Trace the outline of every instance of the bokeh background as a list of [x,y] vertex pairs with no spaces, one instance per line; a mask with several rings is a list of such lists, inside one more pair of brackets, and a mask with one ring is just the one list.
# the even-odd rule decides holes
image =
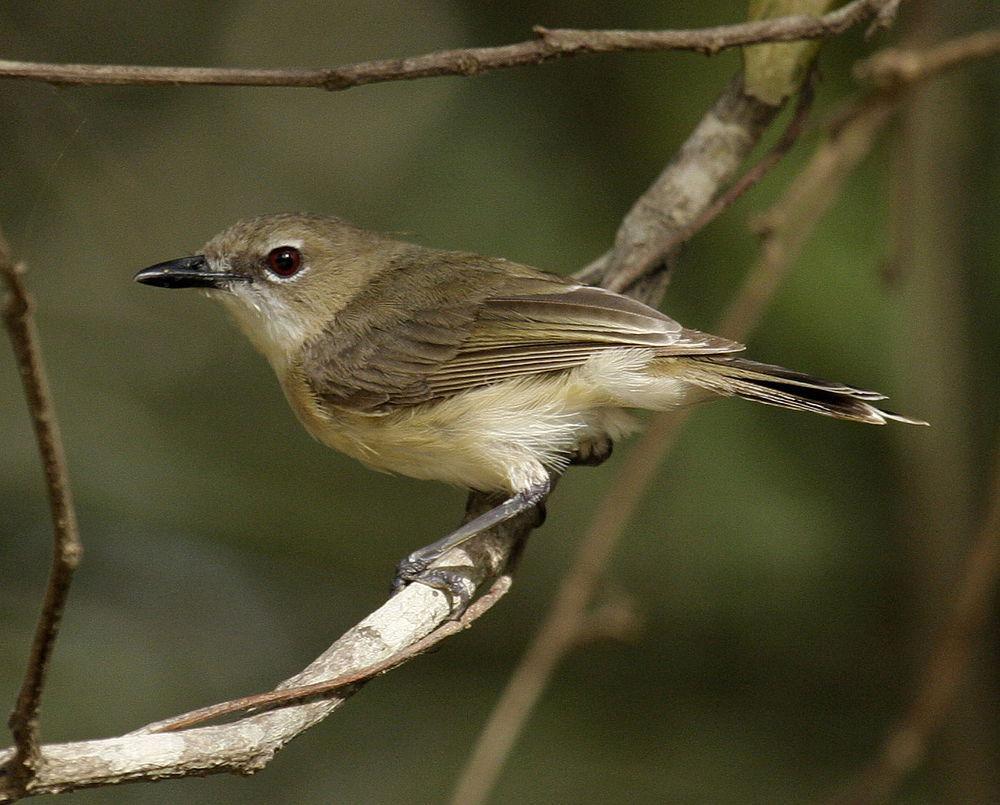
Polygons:
[[[430,245],[498,254],[560,272],[572,272],[608,247],[622,214],[651,181],[739,64],[732,51],[711,59],[684,53],[607,55],[485,75],[378,85],[335,94],[299,89],[167,88],[55,88],[35,83],[0,81],[0,221],[16,253],[27,261],[86,545],[43,704],[43,734],[47,742],[113,735],[175,712],[266,688],[300,668],[383,599],[395,560],[453,526],[464,494],[440,485],[375,474],[311,441],[291,415],[268,368],[213,304],[195,294],[163,293],[130,282],[140,267],[187,253],[239,217],[284,210],[326,211]],[[998,73],[995,61],[967,67],[929,85],[922,106],[886,133],[807,246],[750,344],[753,356],[890,393],[896,409],[933,420],[934,428],[869,428],[729,401],[705,407],[689,422],[609,570],[608,589],[629,591],[644,622],[637,641],[590,643],[568,657],[518,743],[493,798],[497,802],[795,802],[816,799],[853,775],[906,703],[984,504],[998,402]],[[548,523],[532,537],[512,594],[474,629],[374,683],[253,778],[218,777],[77,793],[78,803],[439,802],[446,797],[473,740],[543,611],[627,445],[606,466],[570,472],[550,503]],[[741,19],[743,3],[478,2],[429,0],[408,3],[13,0],[0,6],[0,54],[23,60],[250,66],[316,66],[524,39],[532,25],[635,28],[700,26]],[[14,700],[48,564],[50,526],[38,462],[12,358],[0,348],[0,703]],[[992,629],[930,762],[899,793],[903,803],[998,801],[997,633]],[[663,307],[689,326],[709,330],[757,251],[745,221],[773,201],[817,142],[812,135],[759,187],[687,247]],[[991,0],[953,4],[906,3],[900,29],[932,40],[1000,22]],[[824,46],[816,120],[859,92],[849,67],[873,47],[855,31]],[[903,260],[890,232],[910,232]]]

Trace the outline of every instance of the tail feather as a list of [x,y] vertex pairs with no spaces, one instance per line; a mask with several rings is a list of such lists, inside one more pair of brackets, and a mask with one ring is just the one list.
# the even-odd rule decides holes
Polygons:
[[921,425],[929,423],[875,407],[872,403],[884,399],[886,395],[824,380],[776,366],[728,356],[690,356],[685,359],[684,380],[725,397],[734,395],[750,400],[787,409],[807,411],[837,418],[874,424],[884,424],[889,420]]

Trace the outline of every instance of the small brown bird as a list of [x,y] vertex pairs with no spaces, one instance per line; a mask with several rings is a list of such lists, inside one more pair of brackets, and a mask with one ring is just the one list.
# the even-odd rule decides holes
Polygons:
[[136,274],[137,282],[169,288],[200,287],[223,302],[251,341],[268,358],[295,413],[312,436],[373,468],[510,496],[501,505],[402,560],[394,586],[416,580],[447,588],[465,602],[470,590],[454,572],[427,568],[452,547],[540,502],[549,491],[550,477],[572,463],[598,463],[610,453],[612,443],[636,429],[629,409],[666,410],[721,395],[877,425],[889,420],[925,424],[875,407],[882,395],[735,356],[744,346],[727,339],[685,328],[662,313],[635,300],[516,263],[469,253],[433,250],[360,229],[335,217],[285,213],[242,221],[210,240],[199,255],[157,264]]

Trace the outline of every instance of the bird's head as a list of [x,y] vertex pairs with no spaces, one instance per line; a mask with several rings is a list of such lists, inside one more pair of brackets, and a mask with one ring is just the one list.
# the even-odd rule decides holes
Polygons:
[[278,214],[241,221],[211,239],[198,254],[160,263],[136,273],[136,282],[167,288],[199,288],[223,302],[252,341],[277,368],[286,364],[288,357],[309,337],[320,332],[374,276],[389,264],[395,242],[332,217],[298,214]]

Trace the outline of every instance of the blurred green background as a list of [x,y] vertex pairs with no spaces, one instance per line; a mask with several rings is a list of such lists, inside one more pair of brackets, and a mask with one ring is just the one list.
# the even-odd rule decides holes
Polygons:
[[[383,599],[396,559],[449,529],[462,512],[462,491],[373,473],[311,441],[291,415],[268,368],[214,305],[197,295],[160,293],[130,282],[137,268],[189,253],[237,218],[285,209],[329,212],[430,245],[501,255],[559,272],[572,272],[608,247],[621,216],[655,176],[739,64],[732,51],[711,59],[682,53],[608,55],[484,75],[381,85],[332,94],[303,89],[67,88],[0,80],[0,223],[29,273],[86,544],[43,705],[43,736],[48,742],[110,736],[175,712],[267,688],[300,668]],[[752,356],[889,393],[895,409],[934,421],[933,429],[869,428],[732,401],[704,407],[691,419],[612,564],[607,587],[632,593],[644,624],[636,643],[593,643],[570,655],[521,736],[494,796],[495,802],[796,802],[819,798],[855,773],[906,702],[983,507],[1000,391],[996,369],[1000,81],[995,61],[965,68],[928,87],[923,113],[888,131],[816,233],[750,344]],[[550,502],[548,523],[532,537],[512,594],[474,629],[374,683],[253,778],[216,777],[77,793],[78,803],[440,802],[444,799],[497,695],[544,610],[627,445],[606,466],[570,472]],[[317,66],[525,39],[532,25],[631,28],[689,27],[739,20],[743,3],[452,2],[62,2],[0,5],[0,53],[6,59],[240,66]],[[0,702],[14,702],[47,569],[50,525],[38,461],[12,357],[0,351]],[[993,629],[945,733],[932,743],[932,760],[900,791],[904,803],[998,801],[997,646]],[[663,307],[689,326],[709,330],[757,251],[745,220],[771,203],[817,142],[813,135],[758,188],[687,247]],[[944,2],[905,4],[901,25],[932,40],[1000,22],[995,2],[979,0],[956,9]],[[824,46],[816,120],[859,91],[849,66],[874,47],[854,32]],[[914,248],[891,284],[881,269],[891,252],[892,195],[909,201]]]

